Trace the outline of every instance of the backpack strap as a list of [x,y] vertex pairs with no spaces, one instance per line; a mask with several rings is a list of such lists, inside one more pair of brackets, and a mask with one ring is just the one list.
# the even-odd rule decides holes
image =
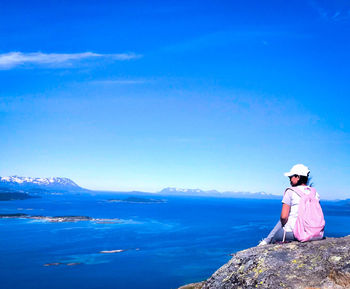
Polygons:
[[289,190],[293,191],[292,187],[288,187],[290,188],[285,189],[284,194],[285,195],[288,190]]
[[[301,197],[306,194],[300,189],[296,187],[290,187],[285,190],[287,191],[289,189],[296,193],[299,197]],[[313,197],[316,197],[316,189],[312,187],[307,187],[310,189],[310,193],[314,194],[313,195]]]
[[287,190],[285,191],[290,190],[294,192],[300,197],[303,197],[301,196],[305,194],[301,191],[301,190],[296,187],[290,187],[286,189]]

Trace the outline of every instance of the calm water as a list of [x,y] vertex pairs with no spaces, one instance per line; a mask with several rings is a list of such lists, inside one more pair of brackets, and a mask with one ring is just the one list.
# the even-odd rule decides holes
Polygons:
[[[38,289],[79,288],[85,289],[105,288],[126,288],[130,289],[153,288],[176,288],[181,285],[205,279],[230,259],[229,254],[256,245],[268,232],[277,220],[280,212],[281,204],[279,200],[259,200],[186,197],[159,197],[168,201],[164,203],[113,203],[104,201],[111,198],[124,198],[128,195],[100,195],[94,196],[59,196],[19,201],[0,202],[0,214],[17,213],[54,216],[65,215],[80,215],[98,218],[120,218],[122,222],[115,224],[98,224],[91,222],[63,223],[52,223],[38,220],[18,219],[0,219],[0,289]],[[350,205],[346,202],[322,202],[326,220],[326,236],[342,236],[350,234]],[[100,254],[102,250],[119,250],[127,251],[113,254]],[[44,266],[44,264],[57,262],[65,263],[57,266]],[[81,263],[74,266],[67,266],[66,263]]]

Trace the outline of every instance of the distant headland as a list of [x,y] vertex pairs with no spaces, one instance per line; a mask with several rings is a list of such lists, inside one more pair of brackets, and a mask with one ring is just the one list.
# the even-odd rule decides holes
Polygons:
[[23,200],[33,198],[37,198],[41,197],[45,195],[59,195],[65,193],[86,193],[90,191],[77,185],[72,179],[58,177],[46,178],[21,177],[19,176],[10,176],[8,177],[0,177],[0,201]]
[[34,198],[41,198],[38,196],[29,195],[28,193],[17,192],[7,191],[3,191],[1,192],[0,193],[0,201],[4,201],[19,200],[24,200]]
[[43,178],[24,177],[18,176],[9,176],[7,177],[0,177],[0,191],[7,190],[14,190],[19,191],[32,192],[37,190],[50,191],[69,191],[74,192],[81,191],[85,191],[87,190],[77,185],[75,182],[68,178],[59,177]]

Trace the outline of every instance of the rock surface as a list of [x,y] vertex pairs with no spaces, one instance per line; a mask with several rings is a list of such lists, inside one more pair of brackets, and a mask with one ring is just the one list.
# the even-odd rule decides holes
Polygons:
[[324,240],[303,243],[295,242],[284,244],[267,245],[259,247],[255,247],[235,253],[230,261],[219,269],[206,281],[187,285],[180,288],[184,289],[197,288],[205,289],[252,288],[292,288],[315,289],[317,288],[328,289],[332,288],[337,289],[350,288],[350,236],[340,238],[328,238]]

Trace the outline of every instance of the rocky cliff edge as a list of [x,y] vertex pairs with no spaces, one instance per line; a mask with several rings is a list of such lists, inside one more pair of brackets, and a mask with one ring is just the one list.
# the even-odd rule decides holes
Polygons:
[[198,283],[189,284],[181,287],[178,289],[214,289],[245,288],[267,288],[272,289],[277,288],[328,289],[332,288],[337,289],[350,288],[350,235],[342,238],[327,238],[323,240],[303,243],[295,242],[284,244],[267,245],[259,247],[255,247],[238,252],[234,254],[231,260],[216,271],[208,280]]

